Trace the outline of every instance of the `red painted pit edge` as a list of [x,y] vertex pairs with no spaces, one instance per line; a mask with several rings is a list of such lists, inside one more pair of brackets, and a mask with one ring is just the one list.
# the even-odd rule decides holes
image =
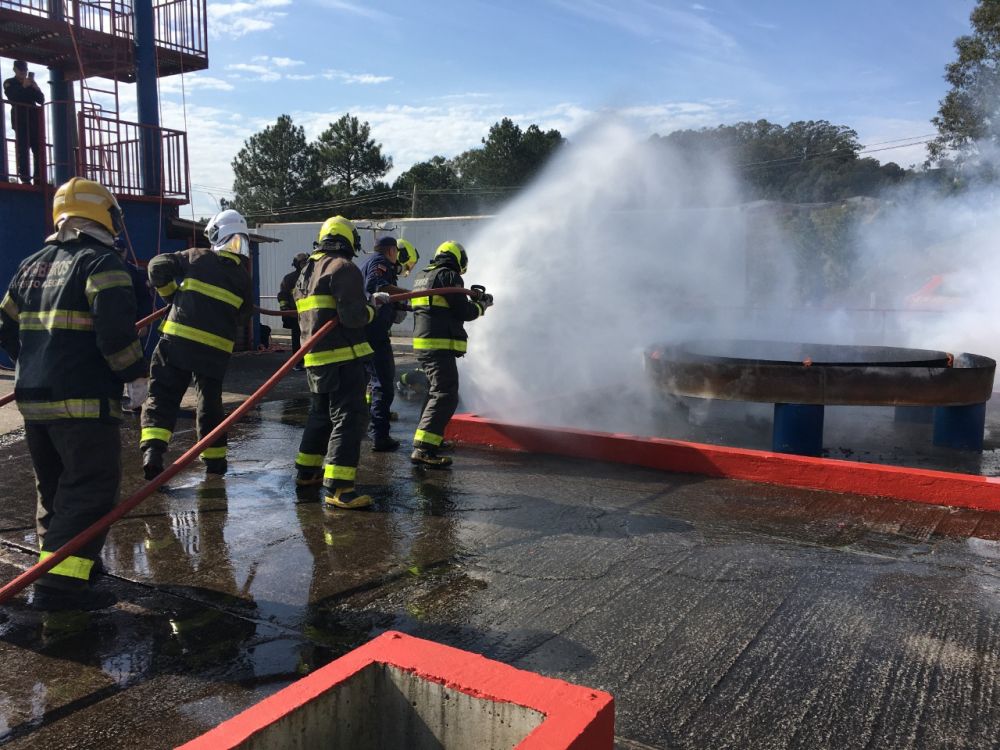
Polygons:
[[536,427],[500,422],[469,414],[454,416],[449,424],[446,437],[457,443],[516,451],[549,454],[628,464],[667,471],[743,480],[794,487],[882,497],[891,499],[1000,512],[1000,478],[793,455],[617,433],[606,433],[554,427]]
[[545,720],[516,747],[520,750],[612,750],[614,739],[614,701],[610,694],[521,670],[476,654],[393,631],[388,631],[178,748],[182,750],[225,750],[235,748],[261,730],[373,663],[382,663],[415,673],[421,677],[475,697],[500,702],[507,702],[533,709],[545,715]]

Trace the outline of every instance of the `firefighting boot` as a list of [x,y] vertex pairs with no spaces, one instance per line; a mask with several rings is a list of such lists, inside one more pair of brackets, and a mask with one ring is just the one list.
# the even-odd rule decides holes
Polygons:
[[376,452],[387,452],[397,450],[400,446],[400,441],[393,438],[390,436],[386,435],[384,436],[374,437],[372,441],[372,450]]
[[96,590],[88,586],[77,589],[64,589],[40,585],[36,583],[33,590],[32,605],[35,610],[50,612],[75,610],[80,611],[93,611],[107,608],[115,604],[119,600],[113,592],[105,590]]
[[204,459],[206,474],[222,476],[226,474],[228,469],[228,464],[227,459],[223,458]]
[[157,477],[164,469],[164,459],[165,449],[155,446],[148,446],[142,450],[144,479],[151,480]]
[[295,483],[297,487],[307,487],[320,485],[323,481],[323,476],[321,472],[316,470],[306,470],[299,468],[296,473]]
[[359,495],[353,486],[350,487],[323,488],[323,493],[326,506],[329,507],[345,509],[362,509],[371,506],[373,501],[370,495]]
[[440,456],[436,449],[424,448],[415,448],[411,455],[411,463],[424,466],[431,468],[446,468],[450,467],[452,463],[452,459],[447,456]]

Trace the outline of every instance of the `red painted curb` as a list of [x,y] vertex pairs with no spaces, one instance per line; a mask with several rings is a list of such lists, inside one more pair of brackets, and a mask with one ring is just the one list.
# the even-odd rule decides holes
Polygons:
[[390,665],[474,697],[527,707],[545,715],[545,720],[515,747],[520,750],[612,750],[614,741],[614,701],[610,694],[521,670],[476,654],[393,631],[388,631],[182,746],[176,750],[223,750],[236,748],[259,731],[294,711],[375,662]]
[[658,438],[551,427],[536,427],[499,422],[468,414],[454,416],[447,427],[447,438],[458,443],[517,451],[549,454],[628,464],[674,472],[727,478],[802,488],[882,497],[891,499],[1000,512],[1000,478],[800,456]]

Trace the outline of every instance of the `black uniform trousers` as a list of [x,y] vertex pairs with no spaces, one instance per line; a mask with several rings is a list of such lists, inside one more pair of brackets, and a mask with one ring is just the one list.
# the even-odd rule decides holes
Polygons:
[[[193,377],[197,396],[196,419],[196,432],[199,440],[213,430],[224,418],[222,402],[222,380],[174,366],[169,361],[169,343],[162,338],[152,357],[150,371],[149,392],[141,414],[142,439],[140,446],[165,448],[175,427],[181,401]],[[227,437],[225,433],[200,455],[206,460],[226,458]],[[167,433],[161,437],[149,437],[149,428],[163,430]]]
[[301,330],[299,322],[296,317],[289,316],[283,319],[287,325],[290,321],[290,325],[285,326],[290,329],[292,353],[297,352],[301,346]]
[[424,448],[436,448],[441,444],[446,426],[458,407],[459,397],[459,380],[456,352],[442,350],[429,350],[418,353],[418,360],[428,380],[428,388],[414,440],[415,447]]
[[[45,424],[25,422],[25,434],[36,478],[37,496],[36,529],[41,552],[53,552],[112,510],[117,503],[121,476],[121,446],[119,425],[99,422],[95,420],[69,420],[63,423]],[[41,585],[65,589],[75,589],[87,586],[92,563],[99,559],[107,535],[101,534],[51,571],[37,581]]]
[[[41,143],[39,134],[38,111],[35,107],[28,109],[28,105],[22,105],[18,108],[26,111],[14,113],[18,116],[14,124],[15,138],[15,151],[17,172],[21,182],[26,184],[32,181],[32,174],[35,184],[40,184],[43,177],[40,173],[40,151]],[[33,158],[34,171],[32,172],[29,163],[29,151]]]
[[365,366],[371,398],[369,432],[373,439],[388,438],[390,431],[390,412],[394,397],[395,364],[391,340],[369,342],[375,354],[365,362]]
[[306,473],[319,472],[322,466],[324,487],[332,488],[354,486],[366,418],[365,389],[367,381],[364,364],[360,359],[309,369],[308,374],[311,391],[310,408],[296,461],[297,470]]

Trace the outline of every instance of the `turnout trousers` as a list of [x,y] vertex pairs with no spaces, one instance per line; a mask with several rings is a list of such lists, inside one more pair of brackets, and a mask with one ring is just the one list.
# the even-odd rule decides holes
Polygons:
[[[86,420],[52,424],[25,423],[25,433],[36,479],[37,496],[36,527],[42,560],[112,510],[117,503],[121,476],[121,449],[119,425]],[[86,588],[94,564],[99,558],[106,537],[102,533],[37,580],[40,585],[69,590]]]
[[300,474],[313,475],[322,472],[324,486],[331,489],[354,486],[365,424],[366,414],[365,394],[366,380],[365,366],[361,360],[352,360],[344,363],[310,368],[308,373],[311,392],[310,408],[296,461],[296,467]]
[[[214,378],[174,366],[169,361],[169,343],[162,338],[152,357],[150,371],[149,392],[141,414],[141,448],[158,448],[165,450],[173,434],[182,398],[193,378],[197,394],[196,429],[198,440],[210,432],[224,419],[222,403],[222,380]],[[227,457],[227,436],[223,435],[201,453],[202,460],[223,459]]]
[[390,340],[369,342],[375,354],[364,363],[371,397],[370,406],[370,420],[369,431],[372,438],[377,440],[389,437],[390,429],[390,412],[394,397],[395,362]]
[[457,366],[457,356],[454,352],[442,350],[422,351],[418,356],[418,360],[428,380],[428,388],[418,426],[414,436],[414,447],[435,449],[439,447],[443,441],[445,427],[457,409],[459,398],[459,378]]

